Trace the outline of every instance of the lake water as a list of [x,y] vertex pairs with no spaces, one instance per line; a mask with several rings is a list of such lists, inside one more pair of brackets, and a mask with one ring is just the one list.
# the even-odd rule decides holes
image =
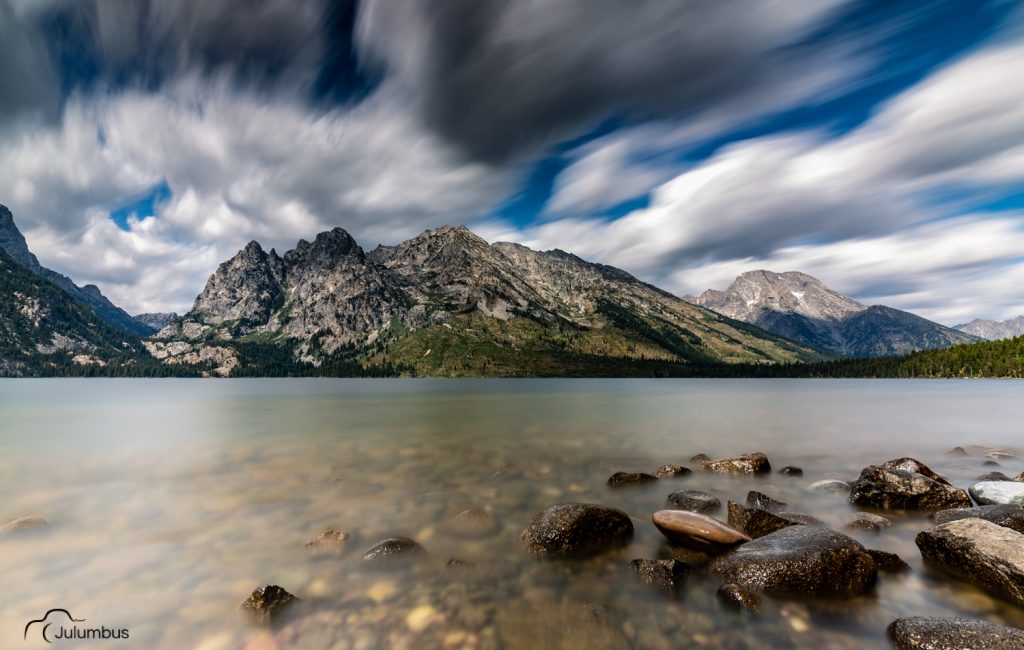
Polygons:
[[[65,608],[88,625],[130,629],[131,641],[81,641],[79,646],[218,649],[351,648],[851,648],[886,647],[884,627],[902,615],[964,615],[1024,627],[1024,611],[924,569],[912,537],[929,524],[924,516],[895,516],[892,529],[858,538],[870,547],[897,552],[913,566],[909,574],[881,576],[874,594],[841,603],[764,600],[760,617],[740,617],[719,607],[714,580],[695,576],[676,601],[639,584],[624,568],[630,559],[668,557],[665,541],[649,521],[669,492],[688,486],[740,501],[754,488],[838,527],[856,510],[841,497],[809,493],[805,486],[821,478],[855,479],[862,467],[905,455],[916,457],[963,488],[992,468],[1013,476],[1024,469],[1024,459],[982,468],[982,458],[946,455],[953,445],[1002,447],[1024,456],[1024,383],[1003,381],[617,380],[273,380],[4,380],[0,387],[0,523],[25,515],[44,516],[53,526],[40,536],[0,538],[0,647],[48,647],[36,633],[23,642],[24,624],[52,608]],[[630,547],[583,563],[538,562],[518,548],[519,532],[547,505],[567,501],[596,502],[623,509],[633,517],[637,532]],[[764,451],[774,466],[800,465],[805,476],[744,478],[697,474],[634,489],[609,490],[605,482],[614,471],[647,471],[703,452],[716,457]],[[294,619],[274,629],[259,629],[239,619],[238,606],[255,587],[267,583],[281,585],[304,600]],[[394,535],[413,537],[427,549],[431,560],[402,572],[371,570],[359,558],[376,541]],[[450,518],[469,507],[485,508],[497,526],[491,535],[469,538],[452,533]],[[311,557],[303,545],[328,526],[351,533],[343,555]],[[444,569],[452,557],[474,563],[474,567]]]

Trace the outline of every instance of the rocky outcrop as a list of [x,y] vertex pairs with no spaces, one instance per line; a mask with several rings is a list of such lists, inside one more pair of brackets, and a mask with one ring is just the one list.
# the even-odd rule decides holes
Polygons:
[[926,561],[936,567],[982,587],[1019,605],[1024,605],[1024,534],[980,518],[968,518],[945,523],[918,534],[915,541]]
[[884,510],[936,510],[971,506],[971,500],[966,491],[922,474],[902,469],[887,469],[883,466],[869,466],[864,469],[857,481],[853,484],[849,498],[850,502],[861,507],[872,507]]
[[909,617],[898,619],[886,628],[889,638],[897,650],[962,650],[966,649],[989,650],[1018,650],[1024,646],[1024,630],[995,624],[980,620],[960,618]]
[[711,517],[694,512],[678,510],[662,510],[654,513],[652,520],[655,526],[671,543],[706,553],[716,553],[751,540],[749,536]]
[[747,454],[742,456],[702,461],[700,465],[700,471],[707,472],[742,474],[759,474],[771,472],[771,466],[766,455],[759,452]]
[[583,558],[626,545],[632,539],[634,528],[629,516],[619,510],[596,504],[569,503],[550,506],[536,515],[520,536],[520,543],[527,552],[535,556],[545,558]]
[[938,524],[970,518],[979,518],[1016,531],[1024,534],[1024,507],[1017,505],[1003,504],[1001,505],[985,505],[968,508],[949,509],[936,512],[932,514],[932,519]]
[[155,332],[163,329],[178,319],[179,315],[173,312],[154,312],[152,313],[144,313],[135,315],[134,319],[138,322],[150,328]]

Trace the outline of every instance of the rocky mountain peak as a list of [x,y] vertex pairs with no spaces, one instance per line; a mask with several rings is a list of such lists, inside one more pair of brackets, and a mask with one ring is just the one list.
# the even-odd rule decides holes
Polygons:
[[30,251],[24,237],[16,225],[11,211],[5,205],[0,205],[0,246],[10,257],[23,266],[33,271],[38,272],[40,268],[37,258]]
[[761,313],[767,311],[798,314],[811,318],[825,320],[836,320],[865,309],[865,305],[830,289],[819,280],[809,275],[794,271],[779,273],[767,270],[753,270],[742,274],[724,291],[709,290],[690,301],[736,319],[755,322]]
[[285,253],[283,260],[286,268],[313,266],[325,267],[333,265],[346,256],[355,256],[361,260],[365,256],[362,250],[348,232],[341,228],[336,228],[318,234],[312,243],[305,240],[300,240],[294,249]]
[[968,323],[957,325],[953,329],[989,340],[996,340],[1012,338],[1024,335],[1024,315],[1002,321],[976,319]]

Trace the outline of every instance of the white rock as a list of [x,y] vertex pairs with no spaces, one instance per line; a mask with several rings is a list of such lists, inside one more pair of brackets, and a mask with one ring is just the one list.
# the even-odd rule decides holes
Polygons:
[[1024,506],[1024,483],[1012,481],[984,481],[973,484],[969,489],[969,493],[979,505],[997,505],[1008,504]]

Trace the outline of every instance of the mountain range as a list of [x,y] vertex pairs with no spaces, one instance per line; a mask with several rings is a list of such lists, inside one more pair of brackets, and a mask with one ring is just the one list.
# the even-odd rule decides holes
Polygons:
[[904,311],[881,305],[868,306],[832,290],[815,278],[800,272],[777,273],[764,270],[744,272],[724,291],[707,290],[698,297],[686,297],[693,303],[834,356],[863,358],[906,354],[918,350],[941,348],[979,341],[979,337],[950,328]]
[[1013,338],[1024,335],[1024,315],[1002,321],[977,319],[965,324],[956,325],[954,329],[988,340],[997,340]]

